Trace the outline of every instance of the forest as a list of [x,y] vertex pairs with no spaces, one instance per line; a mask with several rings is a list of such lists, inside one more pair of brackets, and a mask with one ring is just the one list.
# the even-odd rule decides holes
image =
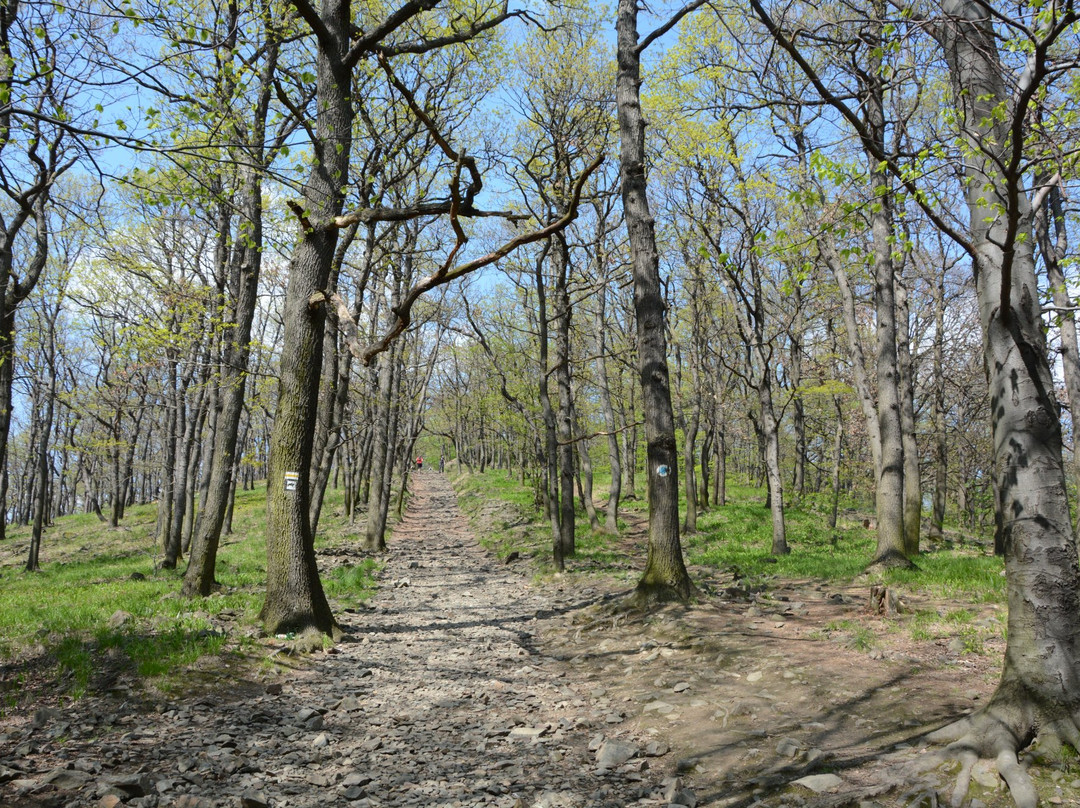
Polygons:
[[122,531],[132,508],[153,508],[147,546],[182,598],[198,601],[222,589],[219,549],[232,533],[236,499],[265,489],[265,580],[258,621],[266,635],[342,633],[320,575],[316,536],[342,529],[368,558],[385,555],[419,469],[502,475],[518,482],[542,517],[542,554],[555,574],[571,569],[581,535],[621,535],[628,505],[643,507],[642,571],[618,608],[644,614],[705,596],[686,566],[684,544],[704,514],[727,507],[730,485],[762,489],[774,559],[801,552],[791,510],[812,511],[830,532],[855,514],[875,539],[863,569],[918,571],[926,547],[945,538],[981,542],[1005,563],[1008,617],[1002,677],[986,704],[933,734],[965,768],[991,758],[1019,807],[1039,799],[1018,755],[1032,744],[1080,748],[1080,572],[1075,504],[1080,458],[1073,450],[1072,403],[1080,400],[1075,284],[1080,104],[1080,14],[1072,1],[886,0],[635,3],[382,0],[88,0],[82,3],[0,0],[0,544],[26,532],[25,576],[50,564],[50,544],[64,518],[83,514]]

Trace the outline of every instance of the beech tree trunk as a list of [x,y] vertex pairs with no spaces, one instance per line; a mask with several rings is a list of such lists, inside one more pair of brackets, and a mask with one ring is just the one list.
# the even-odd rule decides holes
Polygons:
[[1023,188],[1023,176],[1009,160],[1013,133],[1011,116],[1023,120],[1024,110],[1013,110],[1014,92],[1005,84],[994,23],[987,8],[976,0],[943,0],[942,43],[950,71],[959,126],[966,142],[964,169],[976,285],[991,400],[992,424],[1009,605],[1007,641],[1003,671],[997,690],[983,709],[934,735],[993,758],[1021,808],[1034,808],[1038,798],[1027,774],[1015,754],[1038,736],[1044,750],[1061,741],[1080,746],[1080,568],[1067,500],[1060,417],[1042,326],[1031,231],[1032,210]]
[[633,270],[639,380],[641,385],[647,448],[646,468],[649,511],[648,558],[633,599],[639,604],[668,600],[688,600],[694,591],[684,563],[679,533],[677,451],[669,380],[665,326],[665,312],[653,218],[649,208],[645,167],[645,125],[640,102],[640,55],[637,26],[638,8],[636,0],[619,0],[616,25],[618,64],[616,95],[621,146],[620,173],[624,214],[629,237]]
[[947,497],[948,446],[945,421],[946,407],[946,399],[944,354],[945,276],[944,271],[933,285],[934,323],[933,359],[934,397],[932,413],[932,427],[934,435],[934,490],[929,535],[936,538],[942,537]]
[[618,508],[621,494],[622,472],[616,424],[607,370],[605,305],[607,292],[603,287],[598,294],[595,321],[598,343],[598,357],[597,368],[601,409],[607,433],[608,454],[611,478],[607,504],[605,510],[605,530],[612,534],[618,534]]
[[568,286],[570,265],[569,248],[564,235],[559,233],[553,240],[552,260],[555,279],[555,359],[553,368],[558,394],[558,410],[556,416],[557,451],[559,478],[559,531],[560,551],[563,558],[572,557],[575,553],[576,511],[574,503],[575,451],[573,439],[573,396],[570,367],[570,340],[571,306]]

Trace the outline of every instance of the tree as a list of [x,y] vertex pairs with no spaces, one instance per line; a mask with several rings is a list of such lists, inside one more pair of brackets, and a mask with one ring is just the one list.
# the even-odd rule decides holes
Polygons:
[[638,34],[638,10],[636,0],[619,0],[616,25],[618,69],[616,96],[621,146],[620,157],[623,210],[629,237],[634,283],[634,300],[637,330],[638,371],[642,394],[647,447],[646,466],[649,512],[649,532],[647,564],[631,602],[644,605],[659,600],[688,600],[695,591],[684,564],[679,533],[678,492],[678,451],[671,400],[665,329],[665,307],[662,292],[654,222],[649,208],[645,162],[645,124],[640,101],[641,54],[664,30],[668,30],[700,2],[689,5],[641,41]]
[[[912,15],[912,28],[932,33],[951,85],[951,121],[956,133],[968,219],[964,227],[934,206],[935,195],[916,185],[927,166],[902,165],[893,155],[879,152],[872,135],[801,54],[797,42],[754,0],[753,8],[777,42],[810,78],[819,95],[854,127],[882,169],[906,189],[930,221],[960,245],[972,262],[983,338],[984,368],[990,386],[991,424],[997,468],[996,496],[1009,596],[1008,638],[1002,676],[995,694],[983,708],[930,736],[931,740],[951,742],[949,751],[965,759],[952,804],[959,805],[966,793],[972,766],[979,756],[993,757],[1018,806],[1033,808],[1039,800],[1016,754],[1038,736],[1044,750],[1065,742],[1080,749],[1080,652],[1075,639],[1080,633],[1080,570],[1066,491],[1059,410],[1040,317],[1033,232],[1033,204],[1024,181],[1047,159],[1039,144],[1052,142],[1046,130],[1027,131],[1032,109],[1055,103],[1054,84],[1075,74],[1078,12],[1071,6],[1019,7],[1004,15],[975,0],[944,0],[938,12]],[[1002,39],[1023,61],[1010,71],[1002,60]]]
[[3,537],[7,518],[6,496],[8,485],[8,440],[11,423],[16,311],[33,290],[47,262],[49,247],[48,211],[56,183],[76,162],[80,155],[77,142],[68,136],[67,127],[56,124],[56,119],[75,120],[79,111],[72,106],[83,67],[76,44],[70,39],[62,8],[47,4],[22,5],[18,0],[0,0],[0,193],[4,194],[0,202],[0,541]]

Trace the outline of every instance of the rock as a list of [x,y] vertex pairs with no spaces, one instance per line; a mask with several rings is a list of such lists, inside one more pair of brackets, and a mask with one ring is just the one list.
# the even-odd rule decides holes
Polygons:
[[746,680],[747,682],[752,683],[759,681],[763,678],[763,672],[759,671],[753,671],[747,675]]
[[120,797],[114,794],[105,794],[97,803],[98,808],[116,808],[124,804]]
[[643,713],[655,712],[661,715],[665,715],[670,713],[676,708],[672,704],[659,700],[655,700],[648,703],[643,707]]
[[269,695],[279,695],[283,692],[283,687],[281,683],[268,683],[265,688],[265,692]]
[[949,642],[947,647],[949,652],[955,654],[962,654],[965,649],[965,643],[963,639],[959,637],[954,637]]
[[836,789],[845,782],[835,774],[826,773],[820,774],[808,775],[793,781],[792,785],[798,785],[808,789],[813,792],[818,794],[828,792]]
[[511,739],[536,741],[548,732],[548,727],[514,727],[507,736]]
[[56,789],[67,790],[74,790],[82,787],[92,779],[90,774],[81,771],[58,768],[47,774],[41,781],[44,784],[52,784]]
[[994,763],[986,760],[980,760],[974,766],[971,773],[971,778],[981,786],[985,788],[993,790],[999,787],[1001,783],[1000,777]]
[[270,803],[266,794],[260,791],[248,790],[243,792],[240,798],[240,804],[241,808],[268,808]]
[[628,761],[638,753],[638,747],[633,744],[617,740],[608,740],[603,742],[597,751],[595,757],[598,768],[605,769],[613,769]]
[[311,743],[312,748],[319,749],[329,745],[329,739],[326,733],[320,733]]
[[213,800],[200,796],[188,794],[178,796],[173,804],[173,808],[215,808]]
[[45,727],[50,723],[61,718],[62,714],[57,710],[46,706],[35,711],[31,724],[33,729],[39,729]]
[[127,775],[117,775],[104,778],[99,784],[98,788],[122,797],[132,798],[145,796],[151,793],[153,789],[153,782],[147,774],[129,774]]
[[107,622],[107,627],[114,630],[123,626],[133,619],[133,616],[128,612],[121,610],[116,610]]
[[584,805],[585,801],[584,797],[569,791],[558,792],[546,791],[540,795],[533,804],[533,808],[580,808]]
[[352,696],[347,696],[341,700],[337,707],[338,711],[349,712],[357,712],[363,709],[363,706],[360,700]]
[[674,685],[673,689],[672,687],[673,692],[678,693],[684,692],[690,689],[690,683],[683,681]]
[[645,751],[645,755],[649,757],[660,757],[665,755],[670,751],[670,747],[665,743],[657,741],[650,741],[646,746]]
[[777,754],[783,757],[796,757],[801,749],[801,745],[799,741],[791,738],[783,738],[778,744],[776,748]]

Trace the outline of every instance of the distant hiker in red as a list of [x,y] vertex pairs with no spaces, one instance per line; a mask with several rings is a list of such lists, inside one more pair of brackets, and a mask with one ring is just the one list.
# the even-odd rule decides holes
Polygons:
[[422,470],[423,464],[423,458],[419,456],[416,459],[416,465],[417,471],[418,471]]

